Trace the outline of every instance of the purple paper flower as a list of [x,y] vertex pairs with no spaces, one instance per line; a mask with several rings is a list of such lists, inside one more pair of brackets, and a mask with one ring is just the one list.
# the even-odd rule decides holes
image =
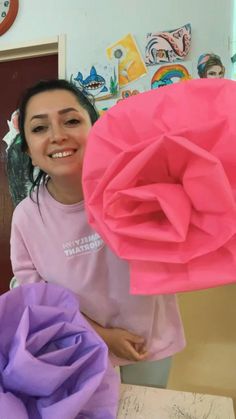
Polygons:
[[87,419],[112,419],[116,417],[118,398],[118,377],[109,363],[107,347],[100,337],[95,333],[80,313],[77,299],[70,291],[55,285],[40,282],[26,285],[16,288],[0,296],[0,320],[1,324],[0,345],[0,406],[1,418],[8,419]]

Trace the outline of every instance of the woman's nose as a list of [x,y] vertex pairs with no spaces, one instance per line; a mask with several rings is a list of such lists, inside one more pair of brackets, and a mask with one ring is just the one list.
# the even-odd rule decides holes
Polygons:
[[67,139],[67,135],[65,131],[62,126],[56,124],[52,126],[51,131],[51,141],[54,142],[59,143],[65,141]]

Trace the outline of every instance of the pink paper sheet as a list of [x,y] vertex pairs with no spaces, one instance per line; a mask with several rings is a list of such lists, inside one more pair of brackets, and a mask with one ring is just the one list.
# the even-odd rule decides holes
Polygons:
[[180,292],[207,288],[234,282],[236,278],[236,115],[236,83],[229,80],[202,79],[188,81],[137,95],[119,103],[104,114],[91,130],[85,156],[83,176],[83,183],[86,206],[90,223],[119,257],[130,261],[130,292],[136,294],[159,294]]

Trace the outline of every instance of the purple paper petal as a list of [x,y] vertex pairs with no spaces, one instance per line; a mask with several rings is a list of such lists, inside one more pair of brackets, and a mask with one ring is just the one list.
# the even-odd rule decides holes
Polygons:
[[69,291],[61,287],[41,282],[34,284],[29,284],[14,289],[0,297],[0,319],[1,323],[0,348],[0,368],[3,387],[0,391],[0,409],[6,419],[50,418],[71,419],[85,418],[104,419],[112,419],[116,417],[118,398],[118,378],[108,360],[108,350],[104,342],[94,331],[79,311],[79,304],[77,298]]

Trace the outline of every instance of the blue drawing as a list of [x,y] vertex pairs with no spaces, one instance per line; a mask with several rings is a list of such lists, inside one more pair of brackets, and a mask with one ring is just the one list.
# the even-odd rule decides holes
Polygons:
[[95,96],[99,95],[102,91],[102,93],[108,91],[108,88],[106,86],[106,80],[101,75],[97,74],[97,72],[94,66],[92,66],[90,71],[90,75],[84,79],[82,73],[78,72],[77,76],[73,79],[79,84],[80,89],[85,93],[94,95]]
[[162,79],[164,80],[155,81],[152,83],[151,88],[152,89],[154,89],[168,85],[173,84],[173,81],[166,79]]

